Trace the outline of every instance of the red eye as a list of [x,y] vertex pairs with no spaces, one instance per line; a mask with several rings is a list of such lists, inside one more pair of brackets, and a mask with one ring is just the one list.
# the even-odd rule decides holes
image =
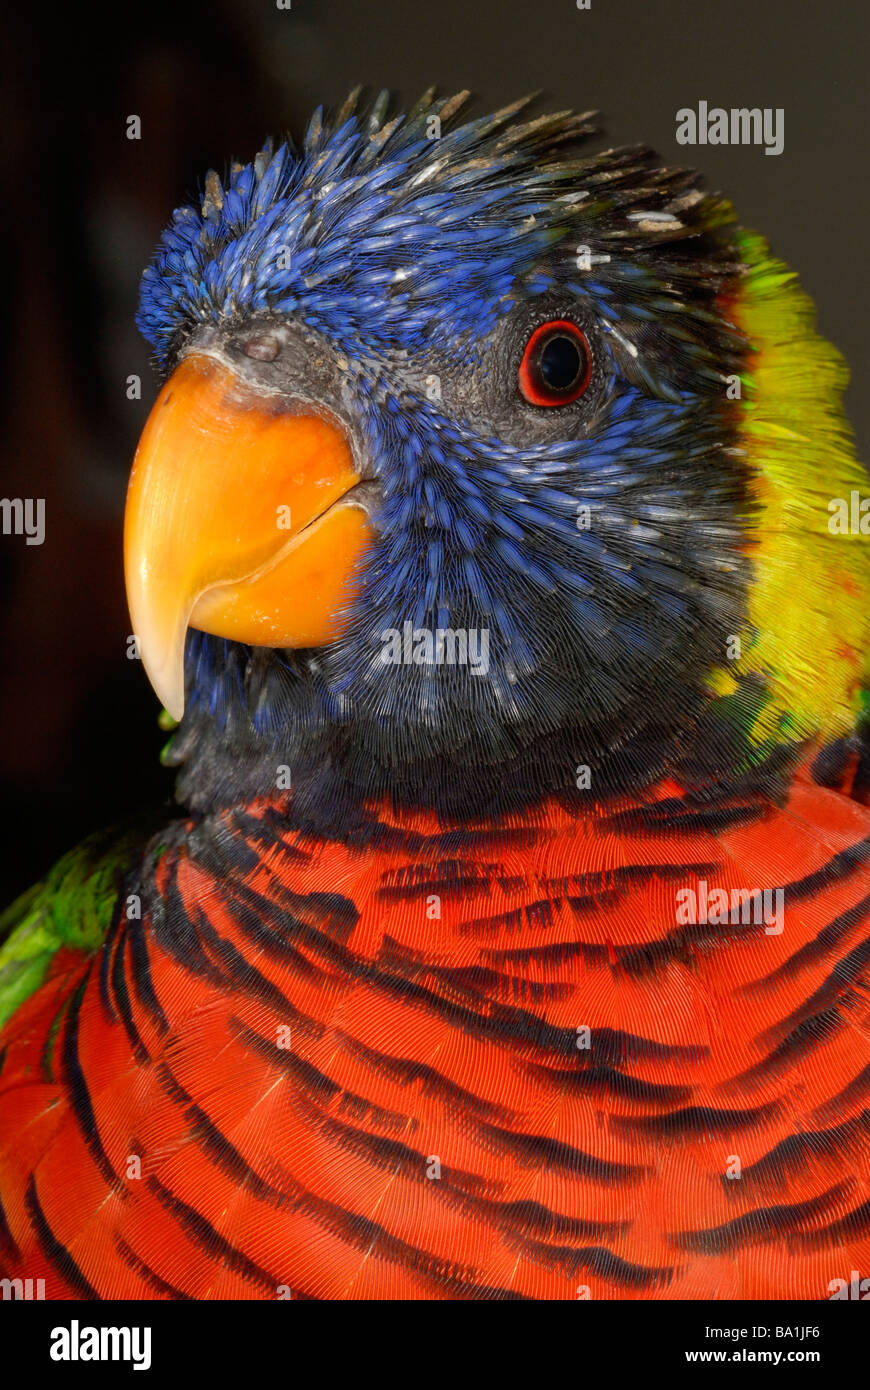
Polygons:
[[519,388],[525,399],[533,405],[547,407],[565,405],[577,400],[587,389],[592,374],[592,359],[588,343],[582,331],[572,322],[565,320],[551,320],[537,327],[528,339],[519,370]]

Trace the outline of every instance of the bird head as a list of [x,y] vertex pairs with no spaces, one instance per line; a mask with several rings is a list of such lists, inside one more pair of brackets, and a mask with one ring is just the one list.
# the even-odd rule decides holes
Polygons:
[[[207,175],[201,207],[177,210],[143,279],[138,321],[165,379],[136,454],[128,497],[125,542],[128,597],[143,660],[159,698],[181,726],[172,744],[191,805],[269,793],[283,764],[312,804],[384,796],[458,816],[505,809],[548,793],[603,795],[651,782],[681,761],[697,779],[854,724],[869,605],[864,553],[830,535],[824,500],[864,476],[852,457],[837,409],[843,373],[835,354],[813,334],[806,301],[760,240],[736,231],[729,204],[699,190],[694,173],[662,166],[645,146],[586,153],[592,117],[561,112],[529,118],[523,101],[485,118],[462,122],[464,95],[442,100],[429,91],[408,115],[388,118],[385,97],[367,106],[355,92],[331,118],[316,112],[301,147],[267,145],[252,163]],[[811,583],[801,624],[796,584]]]

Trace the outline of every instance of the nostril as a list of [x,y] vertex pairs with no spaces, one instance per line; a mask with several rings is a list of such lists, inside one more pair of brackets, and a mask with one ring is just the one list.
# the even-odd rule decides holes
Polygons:
[[243,350],[246,356],[261,361],[274,361],[279,354],[281,345],[277,337],[270,335],[253,338],[244,343]]

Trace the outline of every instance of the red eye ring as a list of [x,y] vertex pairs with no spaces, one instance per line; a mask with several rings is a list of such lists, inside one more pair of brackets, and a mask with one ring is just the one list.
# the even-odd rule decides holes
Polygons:
[[592,374],[592,356],[587,339],[577,325],[568,320],[557,319],[545,322],[534,330],[527,341],[519,368],[518,381],[520,392],[529,403],[541,407],[553,407],[569,404],[577,400],[587,390]]

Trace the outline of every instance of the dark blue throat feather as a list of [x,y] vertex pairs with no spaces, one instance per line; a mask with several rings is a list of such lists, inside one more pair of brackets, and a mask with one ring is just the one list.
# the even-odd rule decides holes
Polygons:
[[[557,114],[519,122],[519,104],[482,120],[456,124],[460,100],[425,97],[409,115],[387,121],[382,98],[367,112],[353,95],[331,121],[316,113],[299,153],[286,144],[207,182],[203,206],[178,210],[144,276],[138,321],[163,372],[203,335],[218,335],[231,357],[250,333],[283,326],[296,337],[287,386],[337,410],[374,485],[377,536],[361,565],[343,639],[316,652],[253,649],[190,632],[186,660],[188,710],[170,757],[185,766],[179,794],[198,809],[275,790],[276,764],[292,767],[299,814],[335,816],[336,807],[378,795],[460,816],[505,810],[547,792],[575,795],[575,767],[588,764],[595,793],[649,783],[676,756],[701,754],[699,725],[710,697],[703,680],[742,621],[751,517],[744,466],[723,379],[741,369],[745,347],[720,306],[739,273],[727,231],[728,208],[697,190],[691,172],[657,167],[651,150],[636,147],[583,156],[577,146],[594,129],[588,117]],[[516,386],[524,346],[537,325],[555,318],[576,323],[588,342],[592,377],[581,399],[553,410],[528,403]],[[416,629],[488,634],[487,664],[383,664],[385,633]],[[703,725],[703,755],[714,769],[735,759],[732,737]]]

